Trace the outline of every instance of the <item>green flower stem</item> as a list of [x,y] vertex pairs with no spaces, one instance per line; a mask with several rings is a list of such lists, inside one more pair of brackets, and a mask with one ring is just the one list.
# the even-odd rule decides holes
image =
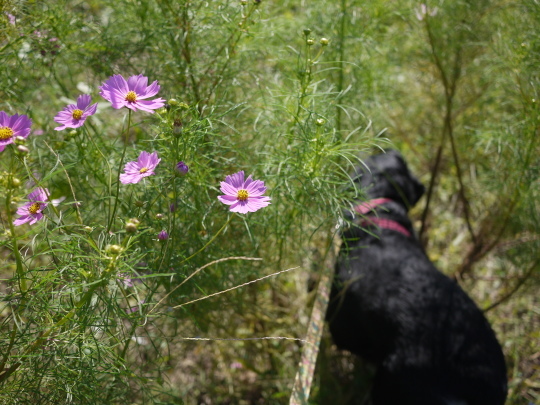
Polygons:
[[131,113],[132,113],[131,109],[128,109],[128,121],[127,128],[125,132],[124,146],[119,166],[117,179],[117,183],[115,199],[113,210],[108,222],[107,233],[111,230],[116,214],[117,207],[119,198],[120,176],[126,152],[127,146],[127,142],[129,135],[130,128],[131,122]]
[[109,194],[112,194],[112,169],[110,164],[108,160],[105,155],[98,146],[94,139],[91,135],[87,127],[83,125],[83,132],[87,138],[93,145],[94,147],[102,157],[108,169],[109,178],[108,185],[108,190]]
[[218,231],[203,247],[193,254],[179,263],[179,265],[180,265],[188,261],[201,252],[207,248],[227,226],[231,221],[233,216],[229,216],[228,220],[227,221]]
[[[119,255],[112,257],[107,267],[103,272],[101,278],[91,283],[87,284],[89,288],[71,310],[53,325],[41,333],[37,339],[28,347],[24,351],[21,357],[27,356],[43,346],[47,338],[56,330],[64,325],[72,319],[83,306],[90,302],[96,290],[105,284],[117,268],[117,264],[122,254],[120,253]],[[132,237],[129,236],[122,242],[123,252],[126,251],[130,244]],[[17,363],[8,371],[11,375],[21,364]],[[0,381],[8,377],[4,375],[0,375]]]
[[[18,241],[16,236],[15,227],[13,223],[13,217],[11,211],[11,204],[13,192],[13,188],[9,188],[6,197],[6,209],[7,221],[9,224],[13,247],[13,253],[15,257],[16,265],[16,271],[19,281],[19,287],[24,299],[24,296],[27,290],[27,286],[24,269],[21,256],[19,250],[18,245]],[[14,153],[11,153],[10,166],[10,176],[9,174],[8,184],[12,184],[13,174],[15,170],[15,164]],[[22,309],[25,305],[21,305]]]
[[[24,269],[21,256],[19,250],[18,245],[18,241],[16,235],[15,228],[13,222],[13,218],[11,212],[11,202],[12,194],[11,190],[7,193],[6,200],[6,207],[7,221],[9,224],[13,247],[12,249],[15,257],[16,265],[16,271],[18,278],[20,291],[24,298],[24,296],[28,289],[26,281]],[[22,304],[21,307],[25,307]]]

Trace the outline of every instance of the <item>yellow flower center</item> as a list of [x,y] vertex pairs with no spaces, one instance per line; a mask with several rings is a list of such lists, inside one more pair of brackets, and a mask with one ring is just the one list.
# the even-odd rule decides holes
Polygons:
[[145,167],[144,167],[142,168],[141,168],[139,172],[142,173],[146,173],[149,169]]
[[239,190],[238,190],[237,194],[237,198],[239,201],[243,201],[247,200],[249,195],[247,190],[243,189]]
[[40,209],[40,203],[36,202],[34,202],[28,209],[28,211],[32,214],[36,214]]
[[83,114],[83,111],[79,109],[75,109],[72,113],[72,117],[76,120],[80,120]]
[[135,102],[137,100],[137,96],[135,92],[133,91],[129,91],[126,95],[125,100],[131,102]]
[[7,140],[13,137],[14,133],[12,129],[8,127],[1,127],[0,130],[0,140]]

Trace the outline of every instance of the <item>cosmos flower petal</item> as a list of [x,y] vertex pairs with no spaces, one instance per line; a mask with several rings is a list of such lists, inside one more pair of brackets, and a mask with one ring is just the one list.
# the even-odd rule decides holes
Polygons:
[[142,94],[137,98],[140,99],[144,99],[155,96],[159,91],[160,90],[160,86],[159,86],[157,81],[154,81],[152,84],[145,89],[144,94]]
[[[128,162],[125,166],[124,173],[119,176],[120,182],[127,184],[132,183],[137,183],[144,178],[155,174],[154,170],[161,160],[158,156],[157,152],[150,153],[143,150],[138,157],[137,161]],[[146,169],[146,171],[141,173],[142,168]]]
[[84,111],[90,104],[91,102],[91,97],[90,95],[82,94],[84,95],[80,95],[77,100],[77,108]]
[[[129,77],[127,81],[120,75],[115,75],[109,78],[100,88],[100,95],[111,103],[113,108],[117,109],[125,107],[135,111],[140,110],[152,113],[157,109],[164,106],[165,100],[161,98],[152,100],[143,100],[156,95],[160,88],[156,80],[148,87],[148,78],[141,74]],[[129,92],[135,93],[135,98],[133,102],[126,99]]]
[[[261,196],[266,190],[263,181],[252,179],[251,174],[244,182],[244,171],[226,176],[225,182],[221,182],[221,190],[225,195],[218,196],[218,200],[223,203],[230,206],[229,211],[244,214],[250,212],[254,212],[269,205],[271,198],[267,196]],[[243,190],[242,193],[238,191]]]
[[[31,226],[32,225],[43,218],[42,212],[47,206],[48,197],[49,193],[47,189],[39,188],[30,193],[27,197],[29,201],[21,207],[17,208],[17,214],[21,216],[13,221],[14,226],[18,226],[28,222]],[[34,205],[37,203],[37,207]]]
[[131,105],[138,109],[152,113],[154,112],[153,110],[159,109],[165,105],[165,100],[161,98],[157,98],[159,99],[149,100],[138,100],[134,103]]
[[218,196],[219,201],[223,203],[223,204],[230,205],[235,204],[237,201],[237,197],[235,196],[231,196],[225,195],[223,196]]
[[149,79],[141,74],[138,75],[135,75],[130,77],[127,82],[128,87],[129,91],[133,91],[138,95],[144,94],[145,91],[147,86],[148,80]]
[[[89,116],[93,115],[97,110],[97,103],[90,107],[89,106],[91,102],[91,96],[83,94],[78,97],[77,101],[77,105],[71,104],[67,106],[54,117],[54,121],[62,125],[55,128],[55,130],[62,130],[68,128],[73,128],[73,129],[81,127]],[[74,110],[79,110],[83,113],[77,118],[73,117]]]
[[244,185],[244,173],[245,172],[241,171],[237,173],[226,177],[228,178],[225,180],[229,183],[234,187],[238,189],[242,189]]
[[237,195],[238,189],[226,182],[221,182],[221,188],[220,186],[221,191],[227,195],[236,197]]
[[263,195],[266,191],[266,187],[265,187],[263,182],[258,180],[255,180],[246,187],[246,189],[248,192],[250,196],[259,196]]

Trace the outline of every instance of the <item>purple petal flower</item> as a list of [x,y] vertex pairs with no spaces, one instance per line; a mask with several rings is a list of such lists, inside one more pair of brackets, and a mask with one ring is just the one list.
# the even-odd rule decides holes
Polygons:
[[27,197],[30,201],[21,207],[18,208],[17,213],[20,217],[13,221],[13,225],[18,226],[28,222],[31,225],[43,218],[42,212],[47,206],[48,197],[49,193],[48,189],[38,188],[31,193]]
[[80,128],[88,117],[96,113],[97,107],[97,103],[90,105],[91,101],[91,96],[84,94],[78,97],[77,104],[71,104],[65,107],[63,111],[59,112],[54,118],[54,121],[62,125],[54,129],[59,131],[68,128]]
[[169,234],[164,230],[163,230],[157,235],[158,240],[162,241],[166,241],[169,237]]
[[16,17],[13,15],[9,13],[6,13],[7,17],[8,15],[9,23],[12,25],[16,25]]
[[189,172],[189,168],[187,164],[186,164],[182,161],[181,161],[176,164],[176,169],[179,173],[184,175],[188,173]]
[[128,273],[119,273],[117,277],[117,279],[118,281],[123,283],[125,287],[132,287],[134,286],[133,281],[130,277]]
[[143,178],[155,174],[154,170],[161,160],[158,157],[157,152],[150,153],[142,151],[138,158],[136,162],[134,161],[127,163],[124,169],[125,173],[120,175],[120,181],[124,184],[137,183]]
[[114,75],[107,80],[100,88],[100,95],[111,103],[113,108],[118,109],[126,107],[134,111],[141,110],[153,113],[152,111],[165,106],[165,100],[161,98],[150,100],[145,100],[156,95],[161,88],[156,80],[148,87],[148,78],[141,74],[132,76],[127,81],[120,75]]
[[263,181],[257,180],[253,180],[250,176],[244,181],[244,172],[242,171],[235,174],[227,176],[225,181],[221,183],[220,189],[226,195],[218,196],[218,199],[223,203],[230,206],[230,211],[244,214],[248,212],[254,212],[270,204],[270,197],[262,195],[267,191]]
[[25,115],[20,115],[16,114],[12,116],[7,115],[4,111],[0,111],[0,153],[4,150],[7,145],[14,142],[15,137],[20,136],[26,139],[30,133],[30,128],[32,124],[32,120]]

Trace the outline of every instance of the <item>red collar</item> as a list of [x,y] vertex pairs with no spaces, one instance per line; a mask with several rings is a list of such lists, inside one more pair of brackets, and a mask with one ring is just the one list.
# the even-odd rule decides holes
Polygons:
[[[408,237],[412,234],[404,227],[400,224],[395,221],[388,219],[370,216],[361,221],[360,225],[365,226],[374,225],[380,228],[392,230],[399,232]],[[358,205],[354,207],[354,211],[363,216],[365,216],[375,209],[379,205],[392,201],[391,199],[385,198],[380,198],[376,199],[373,199]]]

